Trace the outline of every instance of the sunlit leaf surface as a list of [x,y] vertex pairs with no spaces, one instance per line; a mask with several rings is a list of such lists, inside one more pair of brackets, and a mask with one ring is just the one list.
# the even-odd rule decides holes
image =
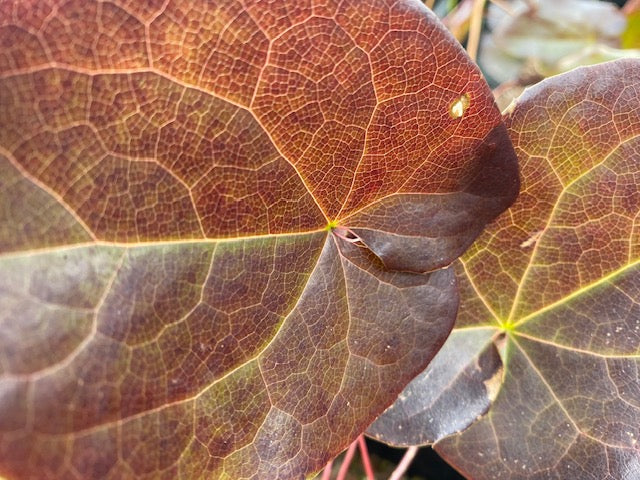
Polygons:
[[176,1],[0,0],[0,472],[10,478],[66,479],[131,478],[297,478],[320,467],[359,434],[427,364],[450,332],[458,302],[452,269],[441,269],[462,253],[484,226],[510,204],[518,191],[515,156],[487,86],[459,46],[419,1]]
[[506,119],[520,161],[523,185],[520,197],[508,213],[490,227],[463,258],[457,271],[461,289],[461,307],[457,333],[490,327],[507,334],[504,383],[488,414],[461,434],[445,438],[434,447],[462,473],[473,479],[640,479],[640,61],[625,60],[582,69],[550,79],[526,91]]

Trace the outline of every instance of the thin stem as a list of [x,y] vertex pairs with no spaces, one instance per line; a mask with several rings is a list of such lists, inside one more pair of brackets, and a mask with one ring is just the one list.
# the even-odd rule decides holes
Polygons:
[[508,1],[509,0],[490,0],[491,4],[492,3],[501,9],[505,12],[510,16],[512,17],[516,15],[516,13],[511,5]]
[[333,230],[333,234],[337,236],[347,242],[356,244],[360,242],[361,244],[361,239],[351,230],[347,228],[341,227],[335,227]]
[[467,53],[472,60],[476,61],[479,46],[484,8],[485,6],[486,0],[474,0],[470,20],[470,24],[467,45]]
[[357,440],[362,459],[362,463],[364,467],[367,476],[367,480],[375,480],[375,478],[368,451],[364,435],[360,435]]
[[338,473],[336,480],[345,480],[348,472],[349,467],[352,461],[358,444],[356,439],[349,447],[346,453],[341,466]]
[[330,480],[333,464],[333,460],[330,460],[326,465],[323,471],[322,475],[321,480]]
[[393,472],[389,479],[390,480],[400,480],[401,478],[409,467],[415,456],[417,454],[418,448],[417,446],[410,446],[406,451],[401,461]]

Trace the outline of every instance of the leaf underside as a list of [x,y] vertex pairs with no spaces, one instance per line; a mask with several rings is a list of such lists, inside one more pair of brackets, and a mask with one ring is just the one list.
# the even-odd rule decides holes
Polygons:
[[[446,437],[428,426],[459,422],[468,417],[467,404],[490,403],[488,392],[465,380],[462,367],[445,391],[460,393],[447,409],[431,402],[434,379],[406,387],[413,395],[409,405],[394,404],[374,425],[377,434],[392,443],[435,443],[435,449],[466,476],[473,480],[506,479],[640,479],[640,237],[640,60],[627,60],[585,68],[541,82],[519,98],[505,119],[521,165],[522,192],[508,213],[492,224],[455,266],[462,301],[455,330],[441,352],[457,349],[459,365],[483,365],[477,352],[484,342],[504,331],[504,380],[497,397],[486,415],[462,433]],[[480,337],[480,341],[465,347],[464,342]],[[438,355],[426,371],[441,363]],[[407,433],[397,432],[399,423]]]
[[[357,436],[429,362],[450,332],[458,302],[453,269],[445,269],[513,199],[518,189],[516,158],[488,88],[466,55],[428,10],[415,1],[244,1],[186,2],[172,1],[0,0],[0,369],[0,473],[10,478],[296,478],[318,469]],[[462,115],[452,114],[451,107],[463,95],[470,100]],[[336,233],[349,230],[359,243]]]

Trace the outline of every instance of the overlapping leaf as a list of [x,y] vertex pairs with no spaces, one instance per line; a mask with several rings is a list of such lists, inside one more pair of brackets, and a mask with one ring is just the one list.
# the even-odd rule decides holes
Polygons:
[[[465,421],[466,405],[490,404],[490,397],[480,384],[466,381],[461,367],[448,389],[456,394],[449,410],[438,404],[420,411],[434,394],[428,390],[438,386],[432,378],[413,386],[411,401],[396,406],[375,423],[375,433],[392,442],[405,443],[442,440],[434,447],[470,479],[640,479],[640,134],[640,60],[615,62],[578,70],[545,81],[524,93],[506,119],[521,165],[524,189],[509,213],[490,227],[457,265],[461,294],[459,325],[441,352],[458,348],[459,363],[474,365],[476,376],[480,376],[477,351],[493,335],[506,331],[504,384],[488,414],[461,434],[447,437],[429,430],[430,422],[437,425]],[[475,348],[464,347],[462,340],[481,337]],[[397,425],[409,432],[402,441]],[[440,363],[437,356],[427,371]]]
[[503,366],[499,351],[494,337],[499,334],[494,327],[454,329],[441,349],[426,369],[409,383],[396,400],[367,430],[368,435],[390,445],[401,447],[432,444],[450,435],[463,431],[488,411],[501,386],[503,371]]
[[14,478],[295,478],[320,467],[354,438],[432,358],[451,328],[457,301],[452,270],[423,273],[447,265],[466,248],[485,224],[510,204],[518,190],[515,157],[486,84],[455,42],[418,1],[244,1],[186,2],[172,1],[0,0],[0,365],[0,472]]

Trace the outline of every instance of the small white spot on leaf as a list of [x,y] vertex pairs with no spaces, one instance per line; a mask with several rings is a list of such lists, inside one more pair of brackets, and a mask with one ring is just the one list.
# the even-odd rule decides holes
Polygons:
[[533,245],[537,242],[544,232],[544,230],[539,230],[535,232],[527,239],[520,244],[520,248],[527,248]]
[[452,118],[461,118],[464,114],[470,105],[470,96],[467,92],[458,98],[454,100],[451,104],[449,108],[449,113]]

